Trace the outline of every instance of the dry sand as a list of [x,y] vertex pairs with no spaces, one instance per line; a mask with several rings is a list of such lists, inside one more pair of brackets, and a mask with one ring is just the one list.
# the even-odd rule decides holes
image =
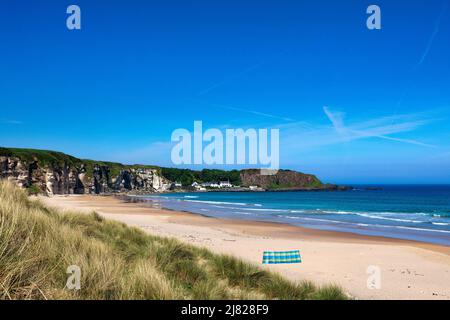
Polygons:
[[[171,211],[136,203],[127,203],[111,196],[72,195],[68,196],[41,197],[43,201],[52,206],[86,212],[96,211],[106,218],[117,220],[132,226],[136,226],[153,235],[170,236],[175,237],[187,243],[206,247],[215,252],[231,254],[259,264],[263,267],[279,272],[291,280],[310,280],[318,284],[339,284],[350,296],[361,299],[450,299],[450,247],[378,237],[363,236],[346,233],[322,231],[280,224],[259,222],[210,218],[188,213]],[[300,248],[303,262],[299,264],[266,266],[261,264],[263,250],[291,250]],[[367,271],[369,266],[377,266],[380,271],[380,289],[368,289],[367,282],[369,275]]]

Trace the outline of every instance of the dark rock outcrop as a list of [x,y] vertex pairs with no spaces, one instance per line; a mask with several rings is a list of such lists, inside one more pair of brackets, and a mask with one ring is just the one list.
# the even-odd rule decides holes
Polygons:
[[255,169],[249,169],[240,171],[240,177],[242,185],[246,187],[255,186],[268,190],[277,191],[305,191],[336,190],[336,191],[349,189],[347,187],[340,186],[329,184],[323,184],[315,175],[307,174],[290,170],[279,170],[274,174],[261,174],[261,170]]

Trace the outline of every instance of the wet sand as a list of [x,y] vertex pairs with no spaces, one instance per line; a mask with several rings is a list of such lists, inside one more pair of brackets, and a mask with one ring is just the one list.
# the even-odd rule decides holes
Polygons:
[[[450,247],[411,241],[318,230],[274,223],[212,218],[189,213],[173,211],[152,207],[144,203],[128,203],[112,196],[73,195],[67,196],[40,197],[43,201],[49,205],[70,210],[77,210],[83,212],[97,212],[106,218],[117,220],[132,226],[136,226],[151,234],[174,237],[191,244],[205,247],[215,252],[231,254],[253,262],[277,272],[292,280],[310,280],[318,284],[328,284],[333,283],[341,286],[350,296],[361,299],[450,299]],[[262,252],[266,250],[293,250],[300,249],[303,262],[299,264],[283,265],[261,265]],[[367,282],[369,277],[368,270],[372,266],[380,269],[380,289],[368,289]]]

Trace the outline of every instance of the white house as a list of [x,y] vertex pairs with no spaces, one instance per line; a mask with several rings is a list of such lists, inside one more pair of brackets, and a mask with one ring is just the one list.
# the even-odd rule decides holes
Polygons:
[[182,187],[182,183],[176,181],[171,184],[171,188],[180,188]]
[[204,187],[215,188],[220,188],[220,185],[214,182],[204,182],[206,183],[202,183],[203,188]]
[[229,188],[233,186],[229,181],[229,180],[227,181],[220,181],[219,183],[219,187],[222,188]]
[[206,191],[206,190],[202,185],[197,182],[193,182],[191,185],[195,190],[200,191]]

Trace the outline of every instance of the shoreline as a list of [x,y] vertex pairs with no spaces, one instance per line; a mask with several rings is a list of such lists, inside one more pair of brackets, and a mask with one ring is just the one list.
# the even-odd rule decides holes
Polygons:
[[[414,241],[362,235],[342,232],[318,230],[279,223],[217,218],[191,213],[152,207],[143,203],[127,202],[111,196],[72,195],[68,196],[39,197],[48,205],[66,209],[87,212],[96,211],[107,218],[120,221],[132,226],[136,226],[151,234],[174,237],[191,244],[203,246],[215,252],[231,254],[261,265],[262,250],[287,250],[300,249],[303,260],[302,264],[261,266],[279,272],[290,280],[310,280],[319,284],[333,283],[342,286],[349,295],[363,299],[450,299],[450,288],[446,284],[450,283],[450,247]],[[379,266],[381,273],[381,290],[372,290],[367,288],[367,269],[371,266]]]
[[[160,196],[165,199],[164,195],[173,195],[173,193],[163,193],[155,198],[144,195],[114,195],[120,199],[134,203],[141,203],[144,205],[151,205],[157,202],[161,202],[161,208],[168,210],[179,211],[200,215],[207,217],[214,217],[227,220],[240,220],[252,222],[265,222],[279,224],[301,228],[342,233],[352,235],[357,235],[415,242],[425,244],[448,247],[450,250],[450,230],[433,229],[435,222],[430,223],[430,226],[426,225],[415,228],[409,225],[386,225],[374,223],[372,219],[365,221],[339,220],[339,217],[329,218],[313,217],[309,216],[303,219],[296,217],[278,215],[251,214],[239,211],[251,210],[253,214],[253,210],[265,211],[262,209],[245,209],[239,210],[243,207],[235,208],[232,206],[234,202],[219,202],[224,200],[217,200],[208,198],[191,200],[193,199],[181,199],[183,200],[208,204],[202,208],[202,207],[196,204],[187,207],[182,205],[178,205],[180,199],[176,197],[172,199],[177,201],[161,200],[156,199]],[[266,208],[269,212],[274,211],[295,212],[303,209],[280,210],[277,207],[273,208]],[[216,207],[221,209],[213,208],[209,205],[213,203],[223,205],[230,205],[229,211],[226,207]],[[386,220],[399,221],[408,221],[401,218],[386,218]],[[192,191],[186,198],[197,198]],[[360,215],[355,212],[341,211],[345,214],[349,214]],[[242,199],[240,202],[251,201]],[[237,205],[245,205],[242,203],[237,203]],[[321,213],[329,213],[329,211],[324,211]],[[411,221],[415,223],[422,221]],[[251,202],[247,205],[251,206]]]
[[[282,222],[272,221],[250,220],[234,218],[226,218],[209,216],[205,214],[197,213],[185,210],[178,210],[167,208],[159,208],[163,211],[168,211],[176,215],[181,215],[198,216],[207,219],[211,219],[219,222],[222,226],[231,225],[240,225],[250,227],[255,227],[279,229],[282,236],[288,238],[292,237],[294,238],[300,233],[306,238],[311,237],[318,238],[319,241],[324,240],[331,239],[335,241],[351,242],[382,243],[393,243],[401,245],[410,245],[445,254],[450,256],[450,246],[415,240],[403,239],[377,235],[367,235],[343,231],[333,231],[294,225]],[[128,201],[128,196],[114,196],[117,200],[135,204],[143,208],[152,208],[149,201],[136,199],[138,201]]]

